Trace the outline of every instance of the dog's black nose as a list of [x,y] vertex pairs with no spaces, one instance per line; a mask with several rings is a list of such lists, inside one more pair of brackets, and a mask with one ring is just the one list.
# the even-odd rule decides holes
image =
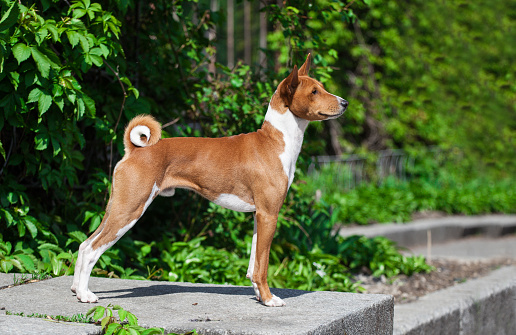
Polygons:
[[341,106],[345,109],[346,109],[349,103],[346,100],[342,99],[340,103]]

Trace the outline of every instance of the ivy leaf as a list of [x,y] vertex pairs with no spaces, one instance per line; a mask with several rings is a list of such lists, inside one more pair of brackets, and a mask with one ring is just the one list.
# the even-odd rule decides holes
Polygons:
[[38,232],[35,223],[35,219],[32,217],[26,217],[24,221],[26,226],[30,233],[33,239],[34,238],[36,237]]
[[44,27],[47,28],[50,33],[52,37],[53,42],[57,42],[59,39],[59,33],[58,29],[55,25],[53,19],[51,24],[48,20]]
[[85,53],[89,52],[90,48],[88,38],[83,35],[79,35],[79,39],[81,47]]
[[129,312],[125,311],[127,310],[122,309],[118,310],[118,314],[120,321],[120,322],[124,322],[125,318],[126,320],[127,314]]
[[44,78],[48,78],[50,69],[51,63],[48,57],[41,52],[37,47],[31,47],[31,50],[32,56],[36,64],[39,71]]
[[16,59],[17,59],[18,63],[19,64],[29,58],[31,54],[31,49],[24,43],[17,43],[12,49],[13,54]]
[[38,87],[35,87],[29,94],[28,100],[27,102],[29,103],[38,101],[40,97],[43,93]]
[[9,261],[5,260],[0,260],[0,268],[1,268],[3,272],[8,273],[13,267],[13,266]]
[[77,114],[77,119],[82,119],[85,113],[85,105],[83,100],[82,99],[78,99],[77,102],[77,107],[75,110],[76,116]]
[[66,33],[68,37],[70,43],[73,49],[80,41],[80,36],[78,32],[71,30],[67,30]]
[[41,116],[48,110],[52,103],[52,97],[49,95],[43,92],[42,93],[44,94],[41,94],[38,100],[39,117],[40,116]]
[[105,311],[105,307],[101,306],[98,306],[93,316],[93,319],[97,321],[99,319],[103,316]]
[[25,235],[26,231],[25,226],[22,224],[21,223],[17,224],[17,225],[19,236],[19,237],[23,237]]
[[57,253],[60,253],[64,251],[58,246],[58,245],[50,243],[44,243],[38,246],[39,251],[40,250],[48,250],[53,251]]
[[10,8],[5,12],[0,21],[0,32],[7,30],[17,22],[19,14],[19,9],[18,2],[14,1]]
[[84,102],[86,109],[86,110],[90,116],[94,117],[96,113],[95,101],[91,98],[85,94],[82,94],[82,98]]
[[100,44],[99,47],[101,50],[103,57],[106,58],[109,56],[109,48],[104,44]]
[[82,16],[86,15],[87,11],[84,9],[79,8],[75,8],[73,12],[73,17],[77,19],[81,18]]
[[16,255],[15,258],[20,261],[20,262],[26,270],[30,271],[34,271],[35,269],[34,262],[31,258],[30,256],[22,254],[18,254],[20,255]]
[[48,135],[49,134],[44,133],[40,133],[36,135],[35,140],[36,145],[35,149],[38,150],[43,150],[47,149],[49,140]]
[[45,150],[48,146],[49,140],[48,131],[46,127],[42,125],[41,124],[37,131],[37,135],[35,137],[35,149],[38,150]]
[[105,334],[108,335],[113,334],[115,330],[119,329],[117,328],[122,328],[118,334],[122,334],[122,330],[123,332],[124,330],[120,324],[115,322],[116,323],[112,323],[107,326]]
[[127,315],[127,319],[130,325],[136,325],[138,324],[137,317],[133,314],[128,312]]
[[[80,244],[80,243],[84,242],[87,238],[87,235],[80,231],[74,231],[67,234],[71,237],[73,241],[75,241]],[[89,212],[86,213],[90,213],[94,214],[95,213]]]
[[44,41],[48,34],[48,30],[44,27],[43,27],[39,29],[35,34],[36,41],[38,44],[39,45]]
[[54,98],[54,101],[57,106],[58,106],[61,111],[62,112],[63,112],[64,106],[64,100],[62,96],[58,96]]
[[61,147],[57,138],[53,137],[51,137],[51,141],[53,149],[53,156],[55,157],[60,153],[61,149]]

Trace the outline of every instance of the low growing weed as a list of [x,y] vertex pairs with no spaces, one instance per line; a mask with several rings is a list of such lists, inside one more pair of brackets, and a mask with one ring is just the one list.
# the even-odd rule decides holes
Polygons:
[[82,314],[77,314],[70,316],[72,317],[58,315],[56,316],[49,315],[45,314],[36,313],[26,314],[22,312],[18,313],[10,312],[11,311],[6,311],[7,316],[8,315],[13,315],[25,317],[40,318],[47,319],[55,321],[67,322],[86,323],[93,323],[93,318],[86,316]]
[[[124,309],[118,305],[113,305],[109,304],[107,307],[99,306],[93,307],[87,312],[86,316],[90,316],[96,322],[100,322],[104,335],[124,335],[128,334],[133,335],[144,335],[165,334],[164,328],[152,327],[154,328],[146,328],[139,326],[137,317],[132,313]],[[193,331],[181,335],[197,335],[197,333],[194,329]],[[114,311],[119,315],[117,319],[114,315]],[[168,333],[168,335],[180,335],[173,333]]]
[[[96,306],[90,309],[86,315],[80,314],[76,314],[69,317],[60,315],[54,316],[45,314],[37,313],[26,314],[22,312],[17,313],[9,311],[5,311],[7,315],[13,315],[25,317],[40,318],[61,322],[90,323],[98,323],[102,328],[103,334],[108,335],[144,335],[165,334],[165,329],[156,327],[150,328],[146,328],[139,326],[137,317],[132,313],[124,309],[118,305],[113,305],[109,304],[107,307],[101,306]],[[198,335],[196,331],[195,330],[183,334],[167,333],[167,335]],[[116,311],[118,318],[114,317]]]

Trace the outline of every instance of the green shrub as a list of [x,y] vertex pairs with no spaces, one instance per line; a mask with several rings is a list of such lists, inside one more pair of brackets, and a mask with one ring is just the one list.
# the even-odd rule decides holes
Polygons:
[[457,214],[476,215],[490,213],[516,213],[516,182],[511,178],[499,179],[495,177],[473,177],[472,179],[444,173],[439,177],[429,180],[421,178],[404,181],[389,178],[380,184],[365,182],[350,190],[345,190],[334,183],[323,184],[321,176],[313,181],[307,177],[307,184],[301,191],[307,195],[314,194],[317,189],[321,190],[322,198],[326,203],[331,204],[337,213],[338,221],[342,223],[348,223],[367,224],[381,222],[403,222],[410,221],[414,213],[425,211],[440,211],[450,214]]

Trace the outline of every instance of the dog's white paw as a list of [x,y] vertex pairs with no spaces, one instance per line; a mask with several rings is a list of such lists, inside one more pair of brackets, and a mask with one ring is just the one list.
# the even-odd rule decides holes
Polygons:
[[271,299],[265,302],[263,302],[264,304],[265,305],[269,307],[281,307],[286,305],[286,303],[280,298],[274,295],[273,295]]
[[256,297],[257,301],[261,301],[261,297],[257,284],[253,283],[252,284]]
[[87,292],[77,292],[77,299],[84,303],[94,303],[98,301],[98,297],[92,292],[89,290],[85,291]]
[[73,284],[71,287],[71,291],[74,293],[76,293],[76,289],[77,285]]

